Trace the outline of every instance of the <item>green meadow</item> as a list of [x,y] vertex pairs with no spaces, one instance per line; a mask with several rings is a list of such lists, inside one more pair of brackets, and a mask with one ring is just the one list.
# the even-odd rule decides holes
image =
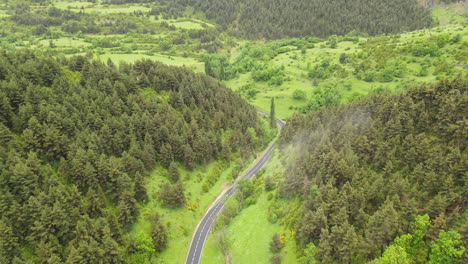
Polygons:
[[[202,258],[202,263],[218,263],[229,258],[230,263],[243,263],[247,264],[268,263],[269,259],[275,254],[270,251],[270,242],[274,234],[282,232],[286,238],[286,242],[283,249],[276,255],[280,255],[283,263],[297,263],[296,258],[296,247],[292,232],[279,221],[275,222],[272,218],[272,211],[275,206],[284,207],[285,210],[290,210],[292,216],[294,211],[289,208],[287,201],[283,201],[276,198],[274,191],[266,192],[263,185],[264,177],[268,176],[277,181],[284,170],[283,161],[280,157],[282,153],[276,150],[261,174],[260,178],[254,180],[260,187],[259,193],[254,204],[242,209],[238,215],[226,226],[221,223],[217,224],[214,231],[210,235],[207,240]],[[223,232],[229,249],[227,255],[221,248],[219,238],[221,232]]]
[[[403,91],[419,83],[433,83],[440,79],[466,73],[468,65],[468,27],[466,11],[462,6],[456,5],[435,7],[433,14],[439,25],[433,28],[387,36],[370,37],[356,32],[343,36],[333,36],[327,39],[307,38],[270,41],[250,41],[227,35],[215,24],[207,22],[205,16],[188,9],[183,18],[149,14],[157,6],[153,3],[141,4],[107,5],[99,1],[95,2],[57,0],[50,3],[58,9],[84,13],[85,17],[76,23],[79,29],[67,31],[64,25],[51,26],[41,35],[36,25],[17,24],[10,19],[14,12],[5,5],[0,5],[0,31],[6,34],[0,40],[0,47],[5,50],[30,49],[34,48],[55,55],[88,55],[104,62],[111,60],[116,63],[123,62],[131,63],[144,58],[170,65],[187,67],[196,72],[206,72],[205,58],[215,54],[228,57],[228,65],[220,71],[233,73],[221,81],[227,86],[238,92],[255,107],[266,111],[270,110],[271,99],[275,98],[276,116],[287,119],[297,112],[305,112],[319,108],[353,101],[372,93]],[[131,228],[130,237],[147,238],[150,228],[149,217],[157,211],[168,228],[169,240],[167,249],[149,258],[138,255],[129,255],[126,260],[132,263],[183,263],[196,225],[212,202],[233,180],[231,172],[237,164],[214,161],[191,172],[179,167],[187,199],[187,207],[169,210],[161,204],[158,197],[161,184],[167,181],[167,170],[157,166],[148,179],[147,188],[150,201],[140,205],[140,213],[136,222]],[[290,217],[294,217],[295,210],[276,198],[274,191],[266,192],[261,181],[255,181],[262,187],[254,204],[242,209],[228,226],[220,225],[210,234],[203,253],[202,263],[267,263],[274,254],[270,250],[270,242],[274,233],[283,232],[287,238],[285,246],[279,254],[284,263],[296,263],[296,246],[287,222],[271,220],[272,207],[282,208]],[[272,176],[276,182],[284,171],[283,153],[275,153],[263,173],[262,179]],[[204,177],[215,172],[219,174],[215,183],[208,191],[203,191]],[[219,247],[219,235],[222,231],[225,235],[228,248],[228,255]],[[34,4],[32,12],[40,12],[45,7]],[[99,29],[94,32],[86,27],[95,23]],[[147,96],[155,96],[148,91]],[[244,166],[250,165],[251,159]]]
[[97,58],[105,63],[109,59],[117,63],[122,62],[126,62],[131,63],[143,59],[149,59],[161,62],[168,65],[177,66],[184,66],[189,68],[197,72],[204,72],[204,67],[203,63],[196,60],[192,58],[187,58],[175,56],[170,56],[159,54],[149,55],[136,53],[134,54],[120,54],[104,53],[106,54],[98,55]]
[[[192,171],[186,170],[183,166],[179,166],[180,179],[182,180],[186,199],[186,203],[184,207],[177,209],[165,208],[158,197],[162,185],[166,182],[169,182],[167,175],[168,171],[160,166],[154,169],[149,178],[146,184],[149,200],[147,203],[140,205],[138,218],[131,228],[130,236],[143,240],[149,238],[150,223],[149,218],[156,212],[160,215],[162,220],[166,225],[169,233],[167,249],[158,254],[149,257],[144,255],[134,254],[128,256],[127,260],[131,263],[183,263],[185,259],[192,236],[199,221],[218,196],[225,190],[230,187],[236,177],[243,174],[250,166],[254,160],[253,156],[247,160],[240,162],[239,153],[234,153],[231,158],[231,162],[221,161],[213,161],[204,166],[198,166]],[[261,116],[261,120],[262,125],[266,130],[265,141],[268,142],[274,138],[277,133],[269,128],[267,116]],[[216,177],[216,182],[207,189],[204,186],[208,177]],[[164,95],[158,95],[153,92],[146,92],[144,96],[159,96],[164,98]],[[243,164],[241,170],[239,170],[239,164]],[[257,154],[257,156],[264,150],[262,149]],[[232,171],[239,171],[237,174]]]
[[[288,118],[295,112],[302,112],[305,106],[314,100],[314,94],[328,86],[334,86],[333,92],[339,94],[339,103],[345,103],[364,96],[372,92],[404,90],[408,87],[418,83],[432,83],[445,76],[454,76],[466,69],[468,57],[466,52],[468,44],[468,31],[466,24],[462,25],[457,23],[414,32],[405,33],[395,36],[369,37],[353,37],[353,42],[339,37],[335,47],[330,47],[329,40],[324,40],[311,44],[313,48],[285,45],[282,40],[276,42],[262,43],[249,43],[234,52],[235,59],[231,59],[234,68],[241,64],[238,53],[244,59],[258,50],[266,55],[251,59],[261,67],[265,67],[281,69],[282,83],[278,85],[272,85],[266,81],[257,81],[252,78],[252,72],[239,73],[233,78],[225,81],[226,85],[241,92],[246,86],[255,91],[255,96],[245,96],[252,104],[261,109],[269,110],[271,98],[275,97],[277,104],[277,115],[283,118]],[[365,76],[356,74],[358,67],[371,67],[366,71],[371,72],[374,66],[384,60],[388,65],[395,64],[402,68],[401,72],[384,80],[373,79],[367,81]],[[437,52],[444,55],[415,56],[411,50],[420,43],[427,46],[433,39],[437,38],[458,39],[456,43],[449,42]],[[332,69],[325,78],[310,77],[310,73],[316,67],[320,68],[325,63],[341,69],[341,73]],[[394,40],[394,45],[388,50],[394,53],[392,57],[385,57],[386,50],[380,45],[381,41]],[[304,98],[294,98],[293,93],[298,90],[305,92]],[[339,63],[342,55],[352,58],[352,62]],[[422,66],[426,72],[422,74]],[[385,65],[381,70],[386,70]]]
[[[163,168],[157,168],[150,176],[147,188],[150,201],[141,207],[139,218],[133,226],[131,232],[133,236],[142,235],[149,236],[150,223],[147,218],[155,212],[159,213],[164,222],[168,227],[169,241],[167,249],[157,256],[153,257],[152,261],[162,261],[162,263],[183,263],[188,249],[193,232],[203,214],[218,195],[227,187],[232,180],[231,173],[233,163],[225,168],[222,172],[214,186],[213,185],[207,193],[202,190],[203,179],[207,174],[211,173],[216,166],[221,165],[220,162],[212,162],[208,166],[198,168],[191,172],[181,169],[181,176],[186,188],[185,192],[187,196],[187,204],[184,208],[176,209],[172,209],[164,208],[158,201],[158,193],[161,184],[168,181]],[[131,256],[128,258],[136,261],[140,260],[139,256]],[[193,204],[193,208],[189,207]]]

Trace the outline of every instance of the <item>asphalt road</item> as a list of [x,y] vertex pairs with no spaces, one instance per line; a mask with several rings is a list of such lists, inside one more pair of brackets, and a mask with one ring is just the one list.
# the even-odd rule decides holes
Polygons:
[[[192,238],[190,246],[185,263],[188,264],[198,264],[201,262],[201,258],[204,246],[210,230],[216,218],[223,209],[226,198],[233,195],[237,192],[236,184],[233,184],[230,188],[224,191],[215,201],[199,223]],[[272,142],[260,158],[250,167],[248,171],[241,176],[241,178],[252,178],[267,162],[275,146],[275,142]],[[278,126],[282,129],[286,123],[277,117],[276,119]],[[267,114],[269,113],[259,110],[256,111],[263,114]]]

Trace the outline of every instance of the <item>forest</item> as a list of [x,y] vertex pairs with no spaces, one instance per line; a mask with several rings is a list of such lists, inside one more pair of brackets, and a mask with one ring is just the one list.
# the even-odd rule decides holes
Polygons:
[[352,31],[360,32],[372,35],[396,33],[430,27],[433,22],[429,10],[424,8],[415,0],[394,0],[386,1],[356,0],[352,1],[342,0],[255,0],[178,0],[174,5],[182,7],[193,6],[203,11],[209,19],[213,19],[219,24],[226,28],[233,34],[252,39],[275,39],[289,37],[301,37],[305,36],[326,37],[332,35],[344,35]]
[[[259,127],[255,109],[233,92],[215,80],[184,68],[167,66],[146,59],[134,63],[116,65],[110,60],[105,64],[84,56],[53,58],[46,55],[24,50],[16,52],[0,52],[0,63],[0,263],[22,263],[27,260],[36,263],[121,263],[126,255],[137,253],[141,248],[135,238],[128,235],[129,226],[135,222],[140,205],[148,201],[145,183],[149,172],[158,164],[169,169],[168,179],[158,197],[163,205],[172,208],[185,206],[184,187],[175,164],[180,163],[189,171],[199,164],[206,164],[214,159],[229,160],[231,153],[240,152],[242,157],[249,158],[261,142],[252,138],[261,138],[264,131]],[[168,235],[162,222],[156,212],[151,219],[151,247],[161,252],[167,245]]]
[[444,80],[435,85],[425,85],[411,88],[405,93],[396,94],[376,93],[352,103],[311,112],[306,115],[295,115],[287,124],[281,136],[281,142],[284,148],[295,147],[283,176],[278,182],[278,198],[294,201],[294,197],[300,199],[301,209],[299,214],[283,214],[272,205],[269,212],[277,215],[286,226],[294,230],[294,237],[302,253],[303,263],[392,263],[465,263],[467,255],[463,245],[467,245],[468,220],[465,210],[468,201],[466,169],[468,154],[466,146],[466,110],[468,106],[468,83],[465,75],[460,75],[452,80]]
[[[146,0],[0,0],[0,263],[80,264],[109,263],[147,264],[152,263],[284,263],[455,264],[468,263],[467,172],[468,2],[453,0]],[[193,244],[201,259],[187,262]],[[251,180],[241,178],[267,160]],[[287,125],[280,131],[274,117],[281,118]],[[195,240],[200,226],[207,239]],[[202,221],[212,216],[213,226]],[[222,208],[218,213],[209,214],[212,208]]]
[[[344,35],[352,31],[373,35],[397,33],[431,27],[433,22],[429,9],[425,8],[416,0],[398,0],[382,1],[360,0],[351,1],[343,0],[328,1],[324,0],[216,0],[178,0],[172,1],[158,0],[159,7],[153,9],[153,14],[163,14],[166,18],[170,17],[174,18],[183,17],[187,9],[194,8],[204,13],[208,19],[213,20],[233,35],[250,39],[275,39],[291,37],[302,37],[307,36],[326,37],[332,35]],[[120,4],[139,3],[144,4],[152,1],[143,0],[106,0],[104,4]]]

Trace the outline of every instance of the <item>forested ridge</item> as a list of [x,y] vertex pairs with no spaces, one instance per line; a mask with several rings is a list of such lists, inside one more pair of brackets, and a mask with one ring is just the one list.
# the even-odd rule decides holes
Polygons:
[[[438,84],[411,88],[406,94],[374,94],[350,104],[310,112],[306,115],[296,115],[287,124],[281,136],[283,146],[290,145],[296,148],[278,188],[278,196],[287,199],[299,196],[302,207],[299,214],[289,213],[283,222],[294,230],[296,241],[301,249],[304,263],[364,263],[370,261],[377,263],[465,263],[468,258],[464,247],[468,245],[468,223],[465,209],[467,205],[468,189],[466,176],[468,156],[466,145],[466,112],[468,108],[467,79],[460,76],[451,81],[443,81]],[[282,215],[274,206],[270,210],[270,214]]]
[[[214,159],[229,160],[232,152],[240,152],[242,157],[249,157],[257,146],[252,137],[261,137],[263,132],[258,124],[255,109],[233,92],[210,77],[194,73],[186,68],[170,67],[157,62],[142,60],[132,64],[121,63],[118,67],[111,60],[106,64],[81,56],[66,58],[54,58],[28,51],[0,52],[0,263],[22,263],[24,256],[34,263],[121,263],[124,256],[138,251],[134,239],[126,233],[138,214],[139,204],[149,199],[144,185],[148,172],[158,164],[170,169],[169,180],[160,196],[166,206],[177,207],[184,203],[184,186],[179,180],[174,162],[182,163],[189,171],[199,164],[205,164]],[[151,218],[151,235],[155,251],[162,251],[167,244],[165,229],[157,214]]]
[[232,0],[179,0],[171,5],[178,7],[193,6],[204,12],[208,18],[212,19],[235,34],[249,38],[263,38],[274,39],[286,37],[298,37],[309,36],[324,37],[332,35],[344,35],[352,31],[356,31],[373,35],[414,30],[432,26],[432,19],[429,10],[420,6],[416,0],[392,0],[388,1],[356,0],[352,1],[344,0]]

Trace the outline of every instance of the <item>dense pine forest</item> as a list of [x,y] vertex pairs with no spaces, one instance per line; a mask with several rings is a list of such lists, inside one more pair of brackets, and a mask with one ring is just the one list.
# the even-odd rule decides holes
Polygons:
[[468,264],[467,166],[468,52],[468,2],[456,0],[30,0],[4,0],[0,2],[0,264],[190,263],[269,264],[365,263],[372,264]]
[[261,38],[274,39],[286,37],[298,37],[309,36],[324,37],[332,35],[343,35],[355,31],[374,35],[386,33],[395,33],[419,29],[431,26],[433,22],[428,9],[423,8],[416,0],[395,0],[385,1],[357,0],[351,1],[341,0],[238,0],[181,0],[179,6],[192,5],[205,12],[206,16],[224,27],[229,28],[230,32],[248,38]]
[[[353,103],[294,116],[288,123],[281,136],[282,143],[296,148],[278,188],[278,196],[287,199],[300,198],[302,208],[299,216],[289,214],[283,219],[294,231],[297,243],[302,252],[304,263],[364,263],[372,260],[376,263],[462,263],[463,245],[467,245],[468,220],[465,210],[467,204],[468,190],[466,172],[468,157],[466,145],[466,111],[468,107],[468,83],[466,77],[461,76],[451,81],[443,81],[436,85],[428,85],[412,88],[405,94],[375,94]],[[281,215],[273,205],[271,213]],[[468,258],[465,252],[464,264]]]
[[[163,14],[167,17],[183,17],[187,8],[194,8],[204,13],[208,19],[213,20],[234,35],[252,39],[266,38],[273,39],[288,37],[302,37],[306,36],[325,37],[332,35],[344,35],[352,31],[373,35],[396,33],[430,27],[433,23],[429,8],[425,8],[416,0],[397,0],[383,1],[361,0],[350,1],[344,0],[221,0],[178,0],[174,1],[160,0],[158,2],[161,6],[154,8],[152,14]],[[108,0],[103,3],[116,4],[139,3],[143,4],[153,2],[145,0]]]
[[[252,137],[262,137],[263,130],[258,125],[255,109],[233,92],[210,77],[194,73],[184,68],[171,67],[145,59],[136,63],[115,65],[110,60],[106,64],[81,56],[66,58],[54,58],[28,51],[0,52],[0,263],[22,263],[22,256],[35,263],[120,263],[124,255],[134,253],[139,250],[133,238],[128,236],[128,229],[137,217],[139,205],[149,199],[144,186],[148,173],[157,163],[169,169],[168,180],[158,198],[168,207],[185,206],[184,187],[179,178],[175,162],[181,163],[190,171],[198,164],[205,164],[214,159],[229,160],[231,152],[239,152],[246,158],[257,148]],[[165,248],[168,239],[165,228],[156,213],[151,220],[152,247],[159,251]]]

